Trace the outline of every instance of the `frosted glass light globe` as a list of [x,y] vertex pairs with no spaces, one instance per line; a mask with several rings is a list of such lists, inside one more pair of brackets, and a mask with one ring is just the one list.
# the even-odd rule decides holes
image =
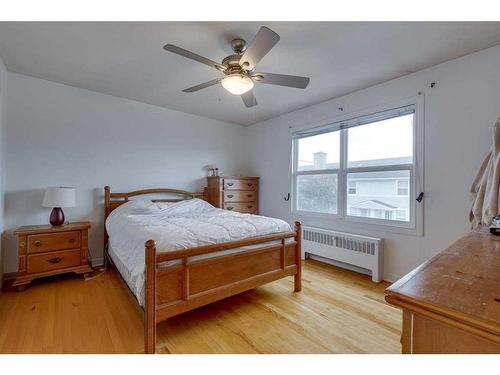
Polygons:
[[241,95],[251,90],[255,86],[251,78],[237,74],[233,74],[235,75],[230,75],[221,81],[221,85],[228,91],[232,94],[237,95]]

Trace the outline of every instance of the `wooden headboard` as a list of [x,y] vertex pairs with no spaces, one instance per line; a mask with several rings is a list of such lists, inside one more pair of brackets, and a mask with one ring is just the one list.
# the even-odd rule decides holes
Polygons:
[[131,197],[143,195],[160,195],[177,196],[174,198],[160,198],[150,199],[154,202],[178,202],[184,200],[196,198],[208,200],[207,187],[204,188],[203,192],[191,192],[182,190],[165,188],[156,188],[139,190],[122,193],[111,192],[110,187],[105,185],[104,190],[105,194],[104,211],[104,245],[106,245],[108,241],[108,237],[105,225],[105,222],[110,213],[119,206],[129,201]]

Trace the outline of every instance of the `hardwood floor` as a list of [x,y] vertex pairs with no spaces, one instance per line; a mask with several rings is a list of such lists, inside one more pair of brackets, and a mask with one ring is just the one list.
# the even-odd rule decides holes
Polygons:
[[[400,353],[401,315],[400,311],[386,304],[383,298],[387,283],[374,284],[369,277],[310,260],[304,263],[302,292],[293,294],[293,278],[284,279],[175,317],[158,325],[158,352],[163,353]],[[23,293],[4,291],[0,296],[0,353],[143,353],[143,323],[141,310],[114,270],[109,270],[104,274],[88,281],[76,276],[63,276],[37,281]]]

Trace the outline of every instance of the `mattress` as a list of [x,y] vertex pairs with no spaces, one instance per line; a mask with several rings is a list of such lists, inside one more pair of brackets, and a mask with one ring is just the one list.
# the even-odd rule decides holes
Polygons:
[[[134,200],[120,206],[109,215],[106,221],[106,229],[109,237],[108,248],[108,253],[113,262],[134,295],[142,306],[144,302],[144,289],[145,257],[144,243],[150,239],[155,239],[159,253],[231,241],[292,230],[289,224],[282,220],[258,215],[244,214],[215,208],[205,201],[198,199],[192,199],[174,203],[154,202],[147,200]],[[269,243],[227,250],[191,257],[192,261],[245,251],[269,245]],[[167,267],[180,262],[180,260],[174,260],[163,264],[159,267]]]

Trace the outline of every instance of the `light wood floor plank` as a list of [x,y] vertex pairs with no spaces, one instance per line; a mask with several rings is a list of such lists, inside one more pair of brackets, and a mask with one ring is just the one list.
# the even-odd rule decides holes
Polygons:
[[[163,353],[399,353],[401,316],[399,311],[385,303],[383,296],[387,283],[374,284],[369,277],[314,261],[306,261],[303,266],[303,292],[293,293],[293,278],[284,279],[170,319],[158,325],[158,352]],[[143,349],[143,330],[142,311],[113,269],[104,274],[88,281],[76,276],[61,276],[38,281],[23,292],[4,291],[0,297],[0,353],[141,353]]]

